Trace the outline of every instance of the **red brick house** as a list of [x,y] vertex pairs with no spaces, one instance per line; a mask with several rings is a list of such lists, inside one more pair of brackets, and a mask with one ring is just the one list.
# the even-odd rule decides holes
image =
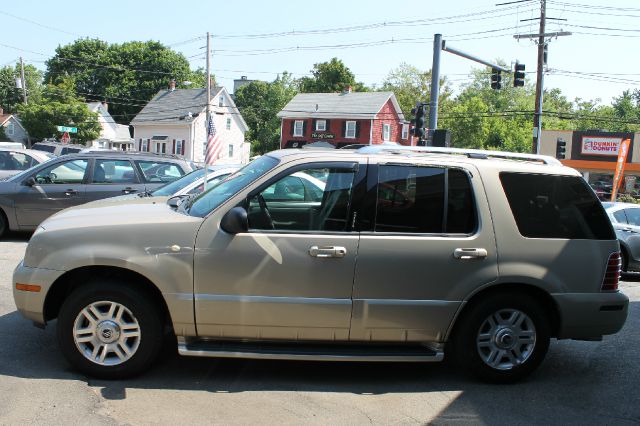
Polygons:
[[353,92],[349,89],[339,93],[304,93],[296,95],[277,115],[281,120],[281,148],[296,148],[307,144],[321,141],[330,143],[338,147],[351,144],[363,144],[370,145],[386,143],[395,143],[403,145],[412,145],[409,122],[406,121],[394,94],[390,92]]

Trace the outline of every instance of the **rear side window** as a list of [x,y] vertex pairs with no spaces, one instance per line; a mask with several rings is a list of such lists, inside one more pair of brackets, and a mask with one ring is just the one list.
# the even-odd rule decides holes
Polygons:
[[409,165],[382,165],[379,169],[376,209],[375,232],[427,233],[455,233],[470,234],[476,229],[477,214],[468,175],[463,170],[429,167],[420,167]]
[[45,145],[34,144],[31,149],[52,153],[54,152],[56,148],[55,146]]
[[540,175],[502,172],[499,177],[520,233],[523,237],[536,238],[587,239],[612,240],[616,238],[609,220],[604,209],[582,177],[572,176]]
[[185,174],[183,170],[175,164],[155,161],[147,161],[141,160],[136,162],[141,170],[145,180],[148,182],[152,182],[156,183],[161,182],[171,182],[181,177]]

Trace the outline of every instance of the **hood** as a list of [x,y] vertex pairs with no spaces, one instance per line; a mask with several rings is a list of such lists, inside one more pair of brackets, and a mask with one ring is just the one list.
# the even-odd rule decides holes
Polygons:
[[202,218],[194,217],[178,212],[166,204],[166,197],[149,197],[141,198],[130,200],[111,201],[108,199],[95,201],[63,210],[45,220],[40,226],[46,230],[94,228],[98,230],[107,229],[129,227],[133,229],[147,228],[151,226],[160,226],[177,225],[181,223],[191,223],[198,224],[202,223]]
[[165,203],[169,197],[165,196],[151,197],[141,197],[137,194],[127,194],[129,195],[124,195],[113,197],[92,201],[84,204],[84,206],[97,207],[108,206],[112,206],[115,204],[160,204]]

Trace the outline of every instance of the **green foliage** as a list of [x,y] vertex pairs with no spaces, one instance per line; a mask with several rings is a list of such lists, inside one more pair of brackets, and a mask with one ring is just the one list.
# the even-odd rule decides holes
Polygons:
[[[18,106],[23,103],[23,90],[16,88],[15,78],[20,77],[20,65],[18,62],[14,67],[8,66],[0,68],[0,106],[4,109],[5,113],[13,113],[17,112]],[[28,101],[37,102],[41,96],[42,88],[42,72],[36,69],[33,65],[25,64],[25,76],[27,91]]]
[[[411,110],[414,108],[417,101],[428,102],[430,98],[431,90],[431,80],[432,76],[431,71],[421,71],[416,67],[405,63],[401,63],[398,68],[391,70],[383,82],[380,91],[393,91],[406,119],[411,118]],[[440,78],[440,87],[439,100],[440,110],[447,110],[450,106],[452,93],[449,85],[445,78]]]
[[347,86],[352,86],[353,91],[369,91],[363,83],[357,82],[354,75],[348,67],[340,60],[334,57],[328,62],[316,63],[311,71],[313,77],[302,77],[298,82],[301,92],[306,93],[328,93],[341,92]]
[[627,203],[631,203],[640,204],[640,199],[636,198],[629,194],[623,193],[618,193],[616,200],[618,202]]
[[62,79],[59,85],[47,85],[43,92],[41,99],[37,102],[31,102],[27,105],[21,104],[19,110],[21,122],[31,137],[37,140],[52,137],[61,137],[56,128],[58,125],[77,127],[79,133],[71,135],[73,142],[84,143],[95,139],[99,136],[101,129],[97,113],[90,112],[84,101],[76,96],[74,90],[75,83],[72,78]]
[[90,101],[106,100],[110,105],[110,112],[118,123],[128,124],[133,118],[160,89],[167,87],[170,80],[174,79],[178,82],[194,79],[199,83],[199,74],[191,72],[187,59],[181,54],[174,51],[155,41],[140,42],[135,41],[118,44],[112,44],[96,39],[78,39],[74,43],[56,48],[56,55],[46,62],[47,68],[44,78],[47,83],[58,84],[69,76],[74,78],[76,93]]
[[4,129],[5,128],[0,126],[0,141],[9,141],[9,139],[6,134]]
[[261,154],[279,148],[280,132],[280,120],[276,115],[296,94],[295,82],[287,72],[270,83],[259,81],[254,81],[238,89],[235,95],[235,102],[248,126],[249,130],[245,136],[246,140],[252,144],[252,153]]

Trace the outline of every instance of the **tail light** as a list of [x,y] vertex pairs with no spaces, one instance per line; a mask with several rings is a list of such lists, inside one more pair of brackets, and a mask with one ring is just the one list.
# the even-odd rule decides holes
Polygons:
[[615,252],[610,255],[608,260],[606,269],[601,288],[601,291],[617,291],[621,275],[621,256],[619,252]]

